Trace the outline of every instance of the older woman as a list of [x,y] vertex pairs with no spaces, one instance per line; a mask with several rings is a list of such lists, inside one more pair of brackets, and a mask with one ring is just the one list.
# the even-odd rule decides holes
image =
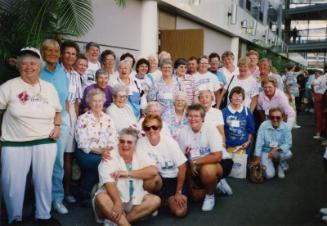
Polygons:
[[[161,114],[161,107],[159,103],[155,101],[150,101],[152,102],[149,102],[145,110],[145,116],[150,115],[155,115],[160,116]],[[164,121],[163,120],[163,124],[161,132],[162,135],[171,136],[170,129],[169,130],[169,125]],[[138,131],[139,129],[144,136],[144,132],[142,128],[142,124],[144,120],[144,117],[140,119],[138,123]]]
[[96,71],[95,74],[96,83],[91,85],[86,88],[85,88],[82,101],[82,105],[84,112],[87,112],[90,108],[89,104],[87,100],[88,93],[92,90],[97,88],[98,89],[102,90],[105,94],[105,98],[104,109],[105,109],[110,106],[110,105],[112,102],[112,89],[109,85],[108,83],[109,79],[108,75],[106,71],[102,69],[100,69]]
[[152,179],[158,183],[153,183],[153,187],[149,186],[149,180],[145,182],[145,187],[152,191],[156,191],[163,199],[167,199],[170,210],[176,217],[182,217],[186,215],[187,211],[187,198],[185,195],[185,189],[183,189],[186,170],[186,158],[175,140],[168,136],[161,136],[160,132],[162,127],[162,119],[158,116],[147,115],[142,124],[143,130],[145,131],[146,137],[140,139],[137,145],[137,149],[148,154],[156,163],[159,170],[160,176]]
[[[225,142],[224,121],[222,111],[216,108],[213,108],[212,105],[214,98],[214,93],[209,90],[202,90],[204,91],[200,91],[199,98],[199,102],[205,110],[205,114],[204,123],[208,125],[213,126],[212,125],[217,128],[222,138],[223,142],[223,146],[225,146],[226,140]],[[226,178],[222,178],[217,185],[217,189],[221,191],[223,194],[232,195],[232,189],[227,182]]]
[[153,55],[148,56],[147,60],[149,61],[149,65],[150,65],[149,69],[149,73],[153,76],[155,80],[159,80],[161,78],[162,74],[158,66],[158,56],[155,54],[151,54]]
[[136,128],[137,126],[137,120],[132,110],[127,104],[128,93],[129,93],[128,87],[121,85],[118,84],[113,87],[113,104],[112,104],[107,108],[106,112],[111,118],[115,124],[117,132],[118,132],[125,128],[131,128],[129,127]]
[[275,172],[274,161],[278,163],[277,167],[278,173],[278,178],[285,178],[285,172],[288,168],[287,160],[292,157],[292,153],[290,150],[292,146],[292,136],[291,132],[285,122],[283,122],[283,111],[279,108],[272,107],[269,111],[269,120],[262,123],[258,131],[257,139],[256,140],[255,153],[254,153],[257,158],[255,161],[257,163],[259,162],[266,167],[265,174],[266,178],[269,179],[273,178],[275,176]]
[[53,85],[39,78],[42,63],[40,59],[40,53],[34,48],[26,48],[21,50],[17,63],[21,76],[10,80],[0,86],[0,105],[1,115],[5,109],[2,125],[1,146],[1,169],[2,173],[1,180],[2,192],[7,210],[9,223],[18,223],[22,221],[22,214],[25,190],[26,178],[31,167],[34,187],[36,204],[35,215],[36,220],[41,224],[48,225],[61,225],[50,216],[51,205],[52,179],[54,163],[56,158],[57,149],[56,140],[59,136],[60,132],[61,117],[60,116],[61,108],[57,92]]
[[110,50],[107,49],[102,52],[100,56],[100,61],[103,71],[104,69],[107,73],[109,78],[109,84],[112,85],[113,81],[118,77],[118,73],[115,69],[116,63],[116,56],[114,52]]
[[258,65],[259,55],[259,53],[258,52],[254,50],[250,50],[249,52],[248,50],[247,57],[249,58],[248,69],[249,69],[248,72],[250,75],[254,77],[259,76],[260,72]]
[[180,91],[179,86],[177,80],[172,76],[172,72],[173,66],[172,61],[168,59],[164,59],[161,64],[162,78],[153,85],[150,90],[148,95],[148,99],[151,101],[158,101],[161,106],[162,113],[166,111],[172,111],[173,107],[173,98],[175,94],[179,89]]
[[174,109],[169,115],[167,112],[162,114],[162,119],[168,124],[172,137],[176,140],[178,137],[179,133],[183,126],[187,124],[188,122],[186,115],[187,102],[187,98],[185,93],[180,91],[175,94],[174,101]]
[[246,95],[244,89],[239,86],[235,86],[231,91],[229,95],[230,103],[227,107],[222,110],[225,124],[224,128],[226,137],[226,147],[230,150],[234,150],[239,148],[245,150],[249,156],[251,150],[249,149],[253,136],[255,132],[255,128],[254,119],[250,109],[243,104]]
[[239,74],[231,81],[228,92],[230,92],[233,88],[238,86],[243,88],[245,92],[245,98],[243,103],[246,108],[250,108],[251,112],[253,112],[256,106],[259,92],[259,86],[253,76],[249,74],[249,70],[248,66],[250,61],[247,57],[241,57],[238,62]]
[[[269,77],[273,77],[276,81],[276,87],[283,92],[284,88],[283,82],[281,76],[272,72],[272,64],[270,60],[266,58],[262,58],[259,62],[259,69],[260,71],[259,76],[255,77],[258,83],[258,85],[261,85],[261,82]],[[264,87],[260,87],[260,92],[263,88]]]
[[101,67],[101,65],[99,61],[98,62],[98,58],[100,54],[100,45],[94,42],[88,42],[86,46],[86,50],[85,55],[87,56],[88,62],[88,67],[86,72],[85,75],[82,80],[82,84],[84,88],[93,84],[96,83],[96,79],[95,75],[96,71],[100,69]]
[[91,188],[98,182],[98,166],[101,160],[101,154],[106,151],[111,150],[117,143],[117,132],[113,120],[108,115],[103,112],[103,106],[105,102],[105,94],[99,89],[93,89],[88,93],[87,100],[91,109],[79,117],[77,121],[75,136],[78,148],[75,153],[76,155],[77,162],[81,168],[81,175],[78,195],[81,199],[86,200],[90,197]]
[[65,147],[64,162],[64,180],[65,200],[69,203],[75,203],[76,201],[74,197],[71,194],[70,190],[72,174],[72,168],[73,154],[76,145],[74,140],[75,126],[77,118],[79,114],[79,104],[81,100],[83,95],[80,75],[74,70],[73,66],[77,60],[77,56],[79,52],[79,47],[75,42],[71,41],[66,41],[61,44],[61,58],[62,66],[68,78],[69,82],[68,97],[69,107],[68,111],[70,120],[68,139],[66,149]]
[[238,74],[239,74],[238,68],[234,65],[234,57],[235,59],[233,52],[229,51],[225,51],[222,55],[223,67],[219,70],[224,74],[226,81],[227,86],[230,82],[233,76],[235,76]]
[[100,178],[99,189],[96,193],[94,200],[94,208],[98,224],[102,222],[101,218],[105,219],[104,221],[105,225],[112,225],[112,223],[122,226],[128,226],[135,221],[148,216],[156,210],[160,205],[161,200],[157,195],[149,194],[143,189],[143,180],[151,178],[157,175],[158,171],[153,160],[142,150],[136,151],[136,142],[138,137],[138,133],[136,130],[129,128],[125,128],[119,132],[118,154],[112,155],[111,159],[102,161],[99,166],[99,176]]
[[214,93],[215,95],[215,99],[214,97],[215,104],[218,104],[219,99],[220,101],[220,96],[223,85],[214,74],[209,71],[208,72],[209,64],[208,58],[207,56],[203,56],[198,59],[198,61],[199,67],[198,72],[193,75],[196,84],[199,91],[204,90],[208,90],[208,89]]
[[132,109],[134,114],[137,119],[140,118],[141,112],[141,98],[144,93],[142,86],[133,76],[130,76],[131,70],[131,62],[127,60],[122,60],[124,61],[120,61],[118,68],[119,74],[118,78],[114,81],[113,85],[119,84],[128,87],[129,91],[128,96],[128,103]]
[[[78,54],[80,55],[77,55],[77,57],[76,61],[74,65],[74,70],[79,74],[81,82],[82,82],[82,81],[85,76],[86,70],[87,72],[88,64],[88,60],[86,56],[82,54]],[[83,92],[84,92],[84,88],[87,88],[83,86],[82,87]]]
[[295,121],[295,112],[291,106],[289,104],[288,99],[285,94],[276,87],[277,86],[277,82],[274,78],[270,77],[268,77],[268,79],[262,81],[262,86],[264,90],[264,91],[260,92],[258,99],[257,108],[261,121],[261,122],[265,120],[268,115],[269,111],[269,109],[277,107],[281,108],[284,113],[284,121],[288,123],[287,124],[291,130],[293,126]]
[[187,71],[187,66],[186,68],[187,62],[184,58],[180,58],[175,61],[174,66],[175,71],[175,75],[180,86],[181,86],[181,90],[187,95],[187,104],[189,105],[197,101],[198,91],[195,81],[192,75],[186,73]]

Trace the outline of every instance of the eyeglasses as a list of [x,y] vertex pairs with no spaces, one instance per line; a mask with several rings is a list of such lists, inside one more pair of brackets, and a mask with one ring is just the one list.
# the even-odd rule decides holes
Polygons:
[[273,120],[279,120],[277,121],[281,120],[282,117],[280,116],[270,116],[270,119]]
[[124,99],[128,97],[127,95],[116,95],[117,98]]
[[143,130],[146,131],[150,131],[151,129],[155,131],[156,131],[161,127],[153,125],[151,126],[144,126]]
[[119,139],[119,144],[125,144],[125,143],[129,145],[132,145],[133,143],[133,141],[129,140]]

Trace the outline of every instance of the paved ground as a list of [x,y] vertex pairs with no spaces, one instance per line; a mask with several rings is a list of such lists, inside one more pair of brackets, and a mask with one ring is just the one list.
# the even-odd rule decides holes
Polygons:
[[[188,216],[183,219],[177,219],[173,217],[166,211],[160,211],[157,217],[134,224],[140,226],[169,226],[186,225],[190,226],[207,225],[250,225],[248,226],[258,225],[325,225],[320,219],[319,208],[325,205],[327,208],[327,174],[323,171],[322,156],[323,150],[319,144],[319,142],[312,139],[314,132],[314,121],[312,115],[304,115],[299,117],[299,123],[303,128],[294,131],[293,136],[294,157],[290,163],[290,168],[284,181],[277,178],[258,185],[250,183],[244,180],[228,179],[234,193],[232,197],[217,196],[216,201],[216,207],[212,212],[204,213],[200,211],[201,205],[192,203]],[[69,206],[70,213],[64,216],[54,215],[61,222],[63,226],[96,226],[91,209],[84,208],[77,206]],[[34,225],[30,221],[25,224],[25,226]]]

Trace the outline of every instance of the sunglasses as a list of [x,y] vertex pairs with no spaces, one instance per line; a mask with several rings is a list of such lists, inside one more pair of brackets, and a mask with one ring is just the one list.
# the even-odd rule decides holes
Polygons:
[[133,143],[133,141],[129,140],[119,139],[119,144],[125,144],[132,145]]
[[150,131],[151,129],[155,131],[156,131],[161,127],[153,125],[151,126],[144,126],[143,130],[146,131]]
[[281,120],[282,117],[280,116],[270,116],[270,119],[273,120]]

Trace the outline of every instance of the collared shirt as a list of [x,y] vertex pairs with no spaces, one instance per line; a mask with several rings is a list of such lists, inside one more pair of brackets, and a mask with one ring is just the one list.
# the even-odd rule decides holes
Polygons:
[[82,88],[81,79],[80,75],[74,70],[69,71],[65,69],[63,65],[61,65],[63,69],[66,74],[69,81],[68,97],[68,101],[71,103],[75,103],[75,101],[79,101],[81,100],[83,96],[83,92]]
[[[110,106],[110,105],[112,102],[112,89],[109,85],[104,88],[106,89],[100,89],[105,93],[106,99],[106,100],[104,104],[104,109],[105,109]],[[96,84],[93,84],[85,88],[83,95],[82,103],[82,107],[84,108],[88,108],[89,110],[89,105],[87,101],[87,94],[93,89],[94,89],[98,88]]]
[[282,150],[282,152],[288,152],[292,146],[292,135],[286,123],[282,121],[281,122],[280,126],[278,128],[274,128],[272,125],[270,120],[267,120],[261,124],[259,128],[257,137],[256,141],[255,152],[255,156],[261,156],[262,151],[263,152],[270,152],[273,147],[277,147],[277,148]]
[[235,147],[243,144],[248,140],[249,136],[249,135],[253,135],[255,131],[255,125],[253,116],[249,108],[242,106],[239,109],[235,110],[229,105],[229,106],[225,108],[222,110],[225,124],[224,127],[225,134],[227,147]]
[[[131,201],[133,205],[140,205],[143,198],[147,193],[143,188],[143,179],[127,178],[120,178],[117,180],[111,176],[113,175],[111,174],[119,170],[128,171],[126,164],[122,157],[117,153],[113,153],[112,158],[106,161],[101,161],[98,168],[99,170],[99,187],[100,191],[105,191],[104,185],[107,183],[115,183],[119,192],[120,198],[123,203],[127,203]],[[132,166],[132,170],[138,170],[147,167],[151,166],[155,166],[156,164],[147,154],[147,153],[142,150],[137,150],[133,153]],[[130,194],[130,181],[132,181],[133,187],[133,191],[131,196]]]
[[286,86],[290,86],[291,90],[291,94],[295,97],[298,97],[299,95],[299,87],[297,81],[297,76],[298,74],[292,71],[290,71],[286,73],[285,78],[285,84]]
[[276,88],[274,96],[270,99],[265,95],[264,91],[260,92],[258,99],[257,108],[257,110],[263,110],[268,117],[269,113],[269,110],[272,108],[277,107],[281,108],[288,117],[291,118],[295,117],[295,112],[291,106],[289,104],[288,99],[285,94],[281,91],[277,89]]
[[67,114],[66,107],[66,102],[68,98],[69,81],[63,69],[62,68],[59,63],[57,63],[53,72],[49,71],[47,66],[44,67],[41,73],[40,78],[51,83],[55,88],[58,94],[60,102],[62,109],[61,114]]
[[116,148],[117,146],[117,134],[115,126],[113,121],[106,113],[101,113],[100,119],[99,121],[95,118],[94,114],[90,111],[89,111],[78,117],[75,134],[75,137],[78,147],[86,153],[90,153],[91,149],[102,148],[107,148],[111,147]]

